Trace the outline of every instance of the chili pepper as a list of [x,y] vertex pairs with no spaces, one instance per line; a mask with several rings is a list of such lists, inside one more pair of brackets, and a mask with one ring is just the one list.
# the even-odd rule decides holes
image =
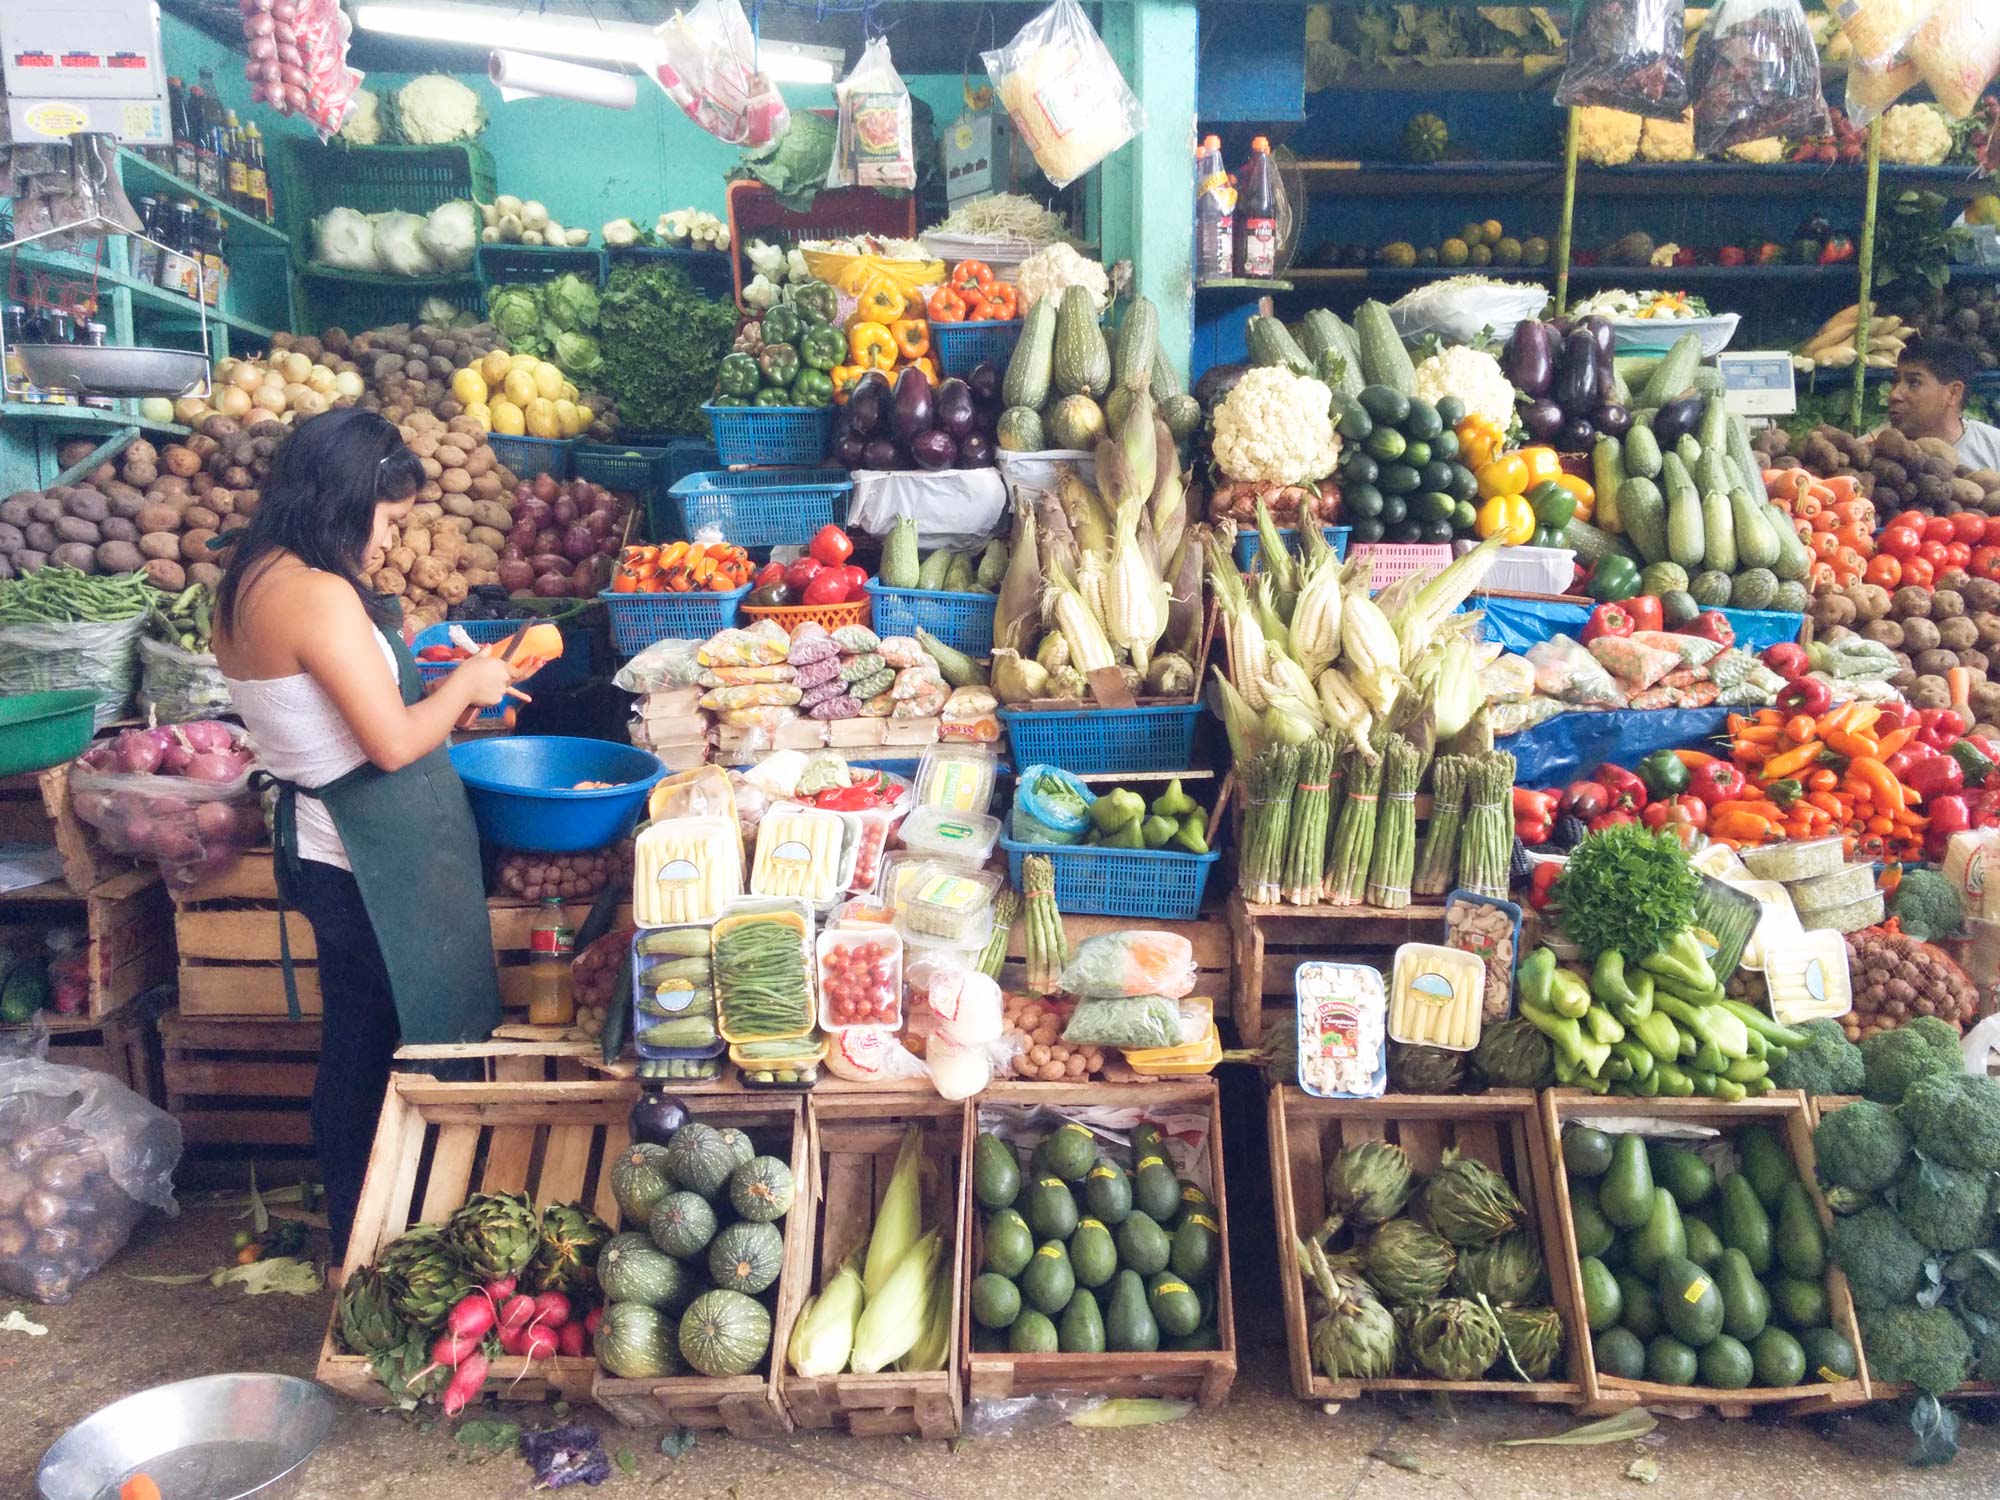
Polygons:
[[1787,776],[1767,784],[1764,789],[1773,802],[1782,809],[1788,809],[1805,796],[1805,788],[1799,780]]
[[1845,234],[1835,234],[1828,238],[1819,256],[1819,264],[1823,266],[1842,264],[1854,260],[1857,252],[1853,238]]
[[1587,645],[1600,638],[1628,638],[1636,626],[1631,614],[1622,603],[1609,602],[1596,605],[1578,635],[1579,642]]
[[1592,1009],[1590,988],[1581,976],[1567,969],[1557,968],[1551,977],[1548,994],[1548,1004],[1558,1015],[1581,1019]]
[[1649,800],[1646,785],[1638,775],[1631,771],[1609,763],[1603,763],[1596,767],[1591,778],[1606,789],[1610,799],[1609,810],[1625,810],[1636,811],[1643,808]]
[[1628,1025],[1651,1013],[1653,1006],[1653,976],[1644,973],[1628,974],[1623,953],[1608,948],[1595,962],[1590,987],[1592,996],[1600,1003],[1609,1007]]
[[1657,952],[1642,960],[1641,967],[1663,983],[1656,988],[1656,1000],[1661,992],[1685,987],[1690,992],[1702,994],[1719,988],[1712,968],[1698,941],[1691,932],[1683,931],[1676,934]]
[[1787,749],[1770,757],[1761,768],[1760,775],[1767,780],[1783,779],[1811,766],[1819,757],[1824,747],[1819,740],[1810,740],[1805,743]]
[[930,321],[938,323],[956,323],[964,321],[967,315],[967,301],[956,288],[949,284],[937,288],[926,305],[926,311]]
[[930,346],[930,333],[929,324],[921,318],[899,319],[888,326],[900,359],[913,362],[928,354]]
[[1690,779],[1688,794],[1711,806],[1716,803],[1740,796],[1747,787],[1747,782],[1742,772],[1732,765],[1719,761],[1694,772]]

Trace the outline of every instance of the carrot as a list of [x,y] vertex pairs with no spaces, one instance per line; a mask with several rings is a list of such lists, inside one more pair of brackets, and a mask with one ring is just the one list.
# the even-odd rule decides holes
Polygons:
[[1824,481],[1825,485],[1835,495],[1837,503],[1844,503],[1854,501],[1856,494],[1856,482],[1853,475],[1834,475]]
[[1954,667],[1947,670],[1946,676],[1950,705],[1955,708],[1964,708],[1969,704],[1970,679],[1969,670],[1962,667]]

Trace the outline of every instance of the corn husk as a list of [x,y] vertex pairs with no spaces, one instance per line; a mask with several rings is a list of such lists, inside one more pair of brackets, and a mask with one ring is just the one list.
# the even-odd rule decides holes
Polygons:
[[1084,481],[1074,468],[1066,466],[1056,485],[1057,500],[1068,522],[1079,552],[1083,554],[1108,552],[1111,540],[1111,521],[1097,491]]
[[1208,527],[1194,525],[1183,532],[1172,576],[1168,580],[1170,586],[1167,609],[1167,627],[1161,639],[1164,647],[1192,661],[1200,649],[1203,624],[1202,576],[1207,548]]
[[1049,674],[1035,659],[1021,656],[1017,651],[1004,647],[995,647],[992,655],[991,686],[995,695],[1003,705],[1013,705],[1030,701],[1047,695]]
[[1270,648],[1265,632],[1236,568],[1227,538],[1212,530],[1205,539],[1210,581],[1220,607],[1221,622],[1229,650],[1229,679],[1250,711],[1261,713],[1266,704],[1264,684]]
[[821,1293],[809,1299],[800,1315],[786,1353],[793,1372],[803,1376],[817,1378],[839,1375],[846,1367],[851,1357],[857,1322],[862,1313],[865,1293],[851,1257],[835,1274]]
[[862,1273],[863,1284],[870,1301],[877,1297],[920,1233],[920,1131],[913,1124],[905,1130],[892,1176],[875,1218]]
[[1068,641],[1072,667],[1079,675],[1116,664],[1112,645],[1104,629],[1100,613],[1094,610],[1076,580],[1072,579],[1056,560],[1048,560],[1043,598],[1043,618],[1060,628]]
[[1185,479],[1180,469],[1178,451],[1166,422],[1157,416],[1153,420],[1156,476],[1149,504],[1150,520],[1164,560],[1177,561],[1188,525]]
[[1379,715],[1386,715],[1395,703],[1404,683],[1401,668],[1401,645],[1379,607],[1364,594],[1350,593],[1342,609],[1341,636],[1343,660],[1354,687]]
[[1079,564],[1080,549],[1068,518],[1053,490],[1043,490],[1033,500],[1039,558],[1044,571],[1059,563],[1073,576]]
[[936,1278],[931,1288],[924,1330],[917,1343],[896,1362],[897,1370],[907,1373],[943,1370],[948,1359],[951,1316],[951,1263],[940,1257]]
[[1288,632],[1290,652],[1309,675],[1315,675],[1338,659],[1341,650],[1340,625],[1344,604],[1339,572],[1328,550],[1322,559],[1317,558],[1306,564]]
[[1214,676],[1233,763],[1244,764],[1269,742],[1257,710],[1253,709],[1227,676],[1217,668]]
[[1322,710],[1329,724],[1344,729],[1353,745],[1372,755],[1371,739],[1375,717],[1369,705],[1340,668],[1329,665],[1318,673],[1316,686]]
[[928,1318],[941,1246],[939,1232],[934,1229],[911,1245],[877,1292],[869,1294],[856,1328],[850,1370],[857,1374],[875,1374],[906,1354],[921,1339]]
[[1041,566],[1038,552],[1036,519],[1032,507],[1024,504],[1016,506],[1010,558],[995,603],[993,639],[996,646],[1019,652],[1027,650],[1032,643],[1038,622],[1038,597]]
[[1285,545],[1265,502],[1260,498],[1255,504],[1255,527],[1259,540],[1258,567],[1270,580],[1277,599],[1295,598],[1301,588],[1297,563]]

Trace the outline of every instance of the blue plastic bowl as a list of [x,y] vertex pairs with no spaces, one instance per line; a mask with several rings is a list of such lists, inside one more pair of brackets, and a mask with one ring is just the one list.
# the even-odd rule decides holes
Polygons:
[[[652,753],[628,745],[583,738],[512,735],[453,744],[450,758],[466,788],[471,808],[483,839],[498,847],[555,853],[583,852],[602,848],[628,833],[664,768]],[[581,781],[605,781],[617,784],[600,790],[570,790]]]

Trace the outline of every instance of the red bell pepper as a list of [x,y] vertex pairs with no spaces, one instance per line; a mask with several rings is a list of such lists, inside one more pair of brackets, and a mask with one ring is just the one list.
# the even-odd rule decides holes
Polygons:
[[1950,835],[1973,827],[1971,811],[1962,795],[1946,793],[1926,805],[1927,825],[1924,838],[1924,848],[1927,859],[1942,860]]
[[1889,702],[1878,705],[1878,713],[1872,728],[1878,738],[1908,724],[1914,711],[1902,702]]
[[1707,763],[1695,770],[1691,778],[1687,795],[1692,796],[1711,808],[1717,803],[1737,799],[1743,795],[1747,786],[1746,778],[1738,768],[1726,761],[1716,760]]
[[1912,741],[1903,748],[1891,755],[1885,764],[1894,776],[1907,785],[1911,774],[1917,766],[1924,762],[1938,757],[1944,753],[1919,741]]
[[1636,625],[1624,603],[1598,603],[1579,633],[1580,643],[1587,645],[1600,638],[1624,638],[1630,636]]
[[822,606],[847,602],[848,584],[843,569],[821,567],[804,587],[801,603],[810,606]]
[[1990,827],[2000,822],[2000,788],[1983,791],[1971,808],[1973,825],[1979,827]]
[[1646,806],[1649,799],[1643,780],[1634,772],[1609,763],[1602,763],[1592,772],[1592,780],[1603,786],[1610,797],[1609,813],[1622,810],[1636,812]]
[[763,588],[771,585],[784,583],[786,578],[786,565],[777,561],[772,561],[766,563],[753,577],[752,584],[753,588]]
[[1772,671],[1789,682],[1804,678],[1810,670],[1810,663],[1805,649],[1794,642],[1781,642],[1766,648],[1760,655],[1760,660]]
[[1716,642],[1726,648],[1735,644],[1735,630],[1726,617],[1716,610],[1708,610],[1700,613],[1692,623],[1682,628],[1680,632]]
[[1807,676],[1790,681],[1776,696],[1775,706],[1788,717],[1802,715],[1818,718],[1832,707],[1831,689],[1826,682]]
[[1607,810],[1611,804],[1610,793],[1600,782],[1580,780],[1571,783],[1562,793],[1558,809],[1563,813],[1572,814],[1587,821]]
[[[784,581],[786,586],[796,596],[803,595],[807,587],[823,569],[824,565],[808,554],[797,559],[786,570]],[[837,594],[832,600],[824,602],[840,602],[841,596]]]
[[1922,709],[1918,716],[1921,727],[1916,738],[1919,742],[1941,751],[1949,749],[1964,733],[1964,724],[1956,710],[1949,708]]
[[1643,810],[1642,820],[1648,828],[1657,829],[1677,824],[1686,824],[1698,831],[1705,830],[1708,822],[1708,805],[1696,797],[1686,793],[1651,803]]
[[1641,594],[1622,601],[1622,607],[1632,619],[1634,631],[1659,631],[1663,629],[1664,623],[1661,601],[1657,595]]
[[1559,804],[1559,795],[1551,790],[1537,790],[1516,786],[1512,792],[1512,812],[1516,821],[1531,820],[1552,821],[1556,815]]
[[1619,825],[1639,822],[1639,813],[1633,809],[1624,807],[1615,807],[1588,820],[1588,829],[1592,834]]
[[837,567],[846,563],[853,553],[853,545],[847,534],[839,527],[830,523],[823,526],[813,538],[809,548],[810,554],[824,567]]
[[1913,766],[1904,784],[1914,790],[1928,803],[1938,797],[1962,792],[1964,785],[1963,772],[1957,761],[1948,754],[1935,754]]
[[1536,864],[1530,878],[1529,903],[1537,911],[1545,910],[1551,901],[1553,887],[1561,873],[1562,866],[1554,861],[1543,861]]

